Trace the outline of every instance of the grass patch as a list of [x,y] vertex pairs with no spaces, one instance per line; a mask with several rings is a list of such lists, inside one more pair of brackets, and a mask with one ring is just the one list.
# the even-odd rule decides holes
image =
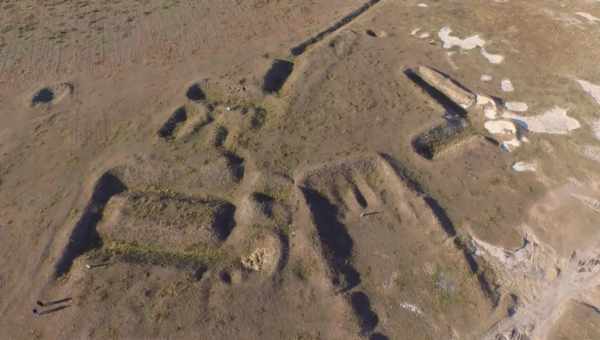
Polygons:
[[456,122],[449,122],[439,125],[428,131],[420,135],[413,141],[413,145],[416,152],[428,159],[432,159],[452,147],[461,143],[477,133],[468,120],[461,120]]
[[292,194],[292,189],[290,188],[291,187],[274,185],[269,187],[264,190],[264,194],[269,196],[273,198],[275,201],[286,202],[290,199]]
[[112,241],[105,245],[104,251],[126,262],[137,263],[144,263],[162,266],[186,267],[189,266],[209,266],[225,262],[227,258],[226,254],[220,250],[216,248],[203,245],[196,245],[184,250],[180,252],[176,252],[162,249],[152,245],[145,245],[116,241]]
[[225,126],[219,125],[217,128],[215,133],[214,146],[218,147],[223,146],[229,134],[229,132]]
[[277,235],[281,237],[289,238],[292,232],[292,224],[281,224],[274,221],[273,223],[265,224],[255,224],[251,225],[252,234],[251,235],[250,240],[255,240],[264,230],[270,231]]
[[253,129],[257,129],[262,127],[265,124],[267,116],[267,112],[264,108],[260,107],[254,107],[254,113],[252,117],[251,118],[251,125]]
[[307,281],[316,270],[316,265],[314,262],[306,263],[305,261],[299,260],[292,264],[291,269],[292,273],[299,279],[303,281]]
[[452,305],[459,304],[459,294],[460,285],[448,275],[448,271],[443,268],[437,265],[432,275],[432,282],[437,299],[437,301],[442,308],[444,309]]

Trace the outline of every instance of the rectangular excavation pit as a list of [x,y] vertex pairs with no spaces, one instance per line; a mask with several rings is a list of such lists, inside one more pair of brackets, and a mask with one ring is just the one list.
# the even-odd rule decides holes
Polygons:
[[452,119],[429,130],[419,135],[413,139],[412,144],[415,151],[424,158],[431,160],[453,147],[462,143],[475,136],[475,132],[468,120],[460,118],[461,119]]
[[291,49],[292,56],[296,57],[302,55],[309,47],[318,43],[327,37],[335,33],[344,27],[348,25],[360,16],[366,13],[382,0],[369,0],[360,7],[345,16],[314,36],[312,36],[307,39]]
[[187,112],[185,107],[180,107],[175,110],[159,130],[158,135],[162,138],[168,139],[172,137],[178,125],[186,121],[187,119]]
[[234,215],[235,207],[226,201],[203,199],[184,196],[174,196],[156,193],[148,193],[128,192],[113,197],[106,206],[105,215],[97,230],[104,243],[137,245],[139,249],[155,249],[159,252],[169,253],[174,252],[181,252],[198,246],[207,247],[218,247],[228,236],[234,226]]
[[[487,281],[471,264],[469,255],[458,247],[448,246],[448,238],[457,235],[452,222],[440,205],[425,193],[415,190],[419,183],[412,183],[403,176],[408,172],[397,161],[391,162],[389,156],[364,156],[326,163],[308,169],[297,176],[295,181],[300,189],[314,228],[316,244],[328,269],[332,285],[342,292],[348,292],[349,302],[357,320],[361,335],[368,336],[379,330],[379,316],[392,317],[398,320],[413,320],[414,315],[407,318],[406,311],[391,306],[386,302],[410,296],[410,302],[431,313],[427,316],[443,325],[454,325],[458,321],[465,325],[480,324],[481,320],[489,316],[481,311],[491,311],[492,302],[488,296]],[[384,333],[395,340],[405,334],[405,328],[386,328]],[[442,312],[438,307],[449,302]],[[464,301],[464,304],[454,304],[453,301]]]
[[271,67],[265,75],[264,80],[263,88],[265,92],[272,93],[278,92],[282,88],[289,77],[293,71],[294,67],[294,63],[286,60],[280,60],[278,59],[273,62]]
[[158,136],[166,140],[179,139],[188,137],[205,125],[211,122],[212,119],[209,112],[209,108],[203,103],[188,103],[176,109],[158,131]]
[[444,90],[444,87],[438,82],[432,81],[416,71],[412,69],[407,69],[403,72],[414,84],[428,95],[430,99],[434,101],[441,106],[446,113],[452,115],[457,115],[465,118],[467,114],[465,107],[461,106],[460,103],[448,96],[445,92],[451,93]]

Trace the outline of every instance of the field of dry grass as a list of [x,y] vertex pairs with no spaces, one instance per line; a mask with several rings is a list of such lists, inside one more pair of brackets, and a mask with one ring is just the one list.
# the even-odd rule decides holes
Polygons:
[[596,64],[600,48],[600,2],[592,0],[560,1],[491,0],[454,2],[373,0],[329,1],[252,0],[140,0],[64,1],[0,0],[0,281],[0,328],[9,339],[363,339],[434,339],[533,340],[596,339],[600,330],[600,129],[600,72]]

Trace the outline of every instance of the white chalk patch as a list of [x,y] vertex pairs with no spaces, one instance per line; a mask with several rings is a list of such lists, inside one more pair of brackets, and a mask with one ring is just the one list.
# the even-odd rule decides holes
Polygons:
[[493,99],[490,97],[485,95],[477,94],[476,99],[476,104],[479,106],[484,106],[489,104],[493,104],[495,103]]
[[419,35],[420,40],[421,39],[425,39],[430,37],[430,33],[426,32]]
[[595,146],[591,145],[585,145],[580,148],[580,153],[586,158],[593,161],[600,162],[600,147]]
[[544,12],[554,20],[561,22],[566,26],[575,26],[581,29],[584,29],[583,22],[575,17],[569,14],[565,13],[557,13],[549,9],[543,9],[543,13]]
[[501,82],[501,87],[502,91],[507,92],[512,92],[514,91],[514,87],[510,79],[503,79]]
[[537,171],[537,164],[534,162],[527,162],[521,161],[513,164],[512,169],[517,172],[533,172]]
[[483,74],[480,79],[483,82],[488,82],[493,80],[493,77],[491,75]]
[[507,102],[505,105],[508,110],[518,112],[524,112],[528,110],[528,104],[523,102]]
[[591,129],[593,134],[596,139],[600,141],[600,119],[597,119],[591,123]]
[[596,102],[596,103],[600,105],[600,85],[596,85],[587,81],[579,79],[577,81],[584,91],[591,96]]
[[452,48],[456,46],[464,50],[471,50],[475,48],[479,47],[481,53],[490,63],[495,64],[501,64],[504,60],[504,56],[497,54],[493,54],[488,52],[484,47],[486,43],[479,35],[475,35],[462,39],[456,36],[451,35],[452,31],[449,27],[445,26],[439,31],[438,36],[443,42],[443,48],[448,49]]
[[416,28],[412,30],[410,34],[413,36],[414,36],[422,29],[420,28]]
[[587,20],[591,23],[600,22],[600,18],[598,18],[588,13],[584,12],[576,12],[575,14]]
[[495,64],[499,64],[503,62],[505,57],[499,54],[494,54],[487,52],[487,50],[483,47],[481,47],[481,53],[490,63]]
[[407,303],[401,303],[400,306],[402,308],[416,314],[421,315],[424,313],[415,305]]
[[592,197],[576,194],[571,194],[571,196],[578,200],[583,204],[589,208],[599,213],[600,213],[600,200],[598,200]]
[[498,113],[496,108],[491,106],[487,106],[489,107],[484,108],[484,116],[488,119],[495,119],[498,117]]
[[450,35],[452,31],[449,27],[445,26],[439,31],[438,36],[443,42],[443,48],[448,49],[456,46],[462,49],[466,50],[470,50],[478,47],[482,47],[485,45],[485,41],[478,36],[480,35],[476,35],[462,39],[458,37]]
[[578,129],[581,127],[579,121],[567,115],[567,110],[556,106],[540,115],[526,117],[509,112],[505,112],[502,117],[511,119],[524,128],[531,132],[564,135],[569,133],[570,131]]
[[511,152],[518,148],[521,144],[521,143],[516,137],[511,140],[503,142],[500,146],[502,150],[506,151],[507,152]]
[[477,105],[483,107],[483,111],[486,118],[489,119],[496,119],[498,114],[498,111],[496,103],[494,99],[488,96],[484,95],[477,95]]
[[490,133],[494,134],[513,135],[517,133],[517,129],[514,123],[510,121],[506,120],[499,120],[495,121],[488,121],[484,123],[484,126]]
[[429,7],[428,4],[424,3],[420,3],[416,6],[423,8],[425,8]]

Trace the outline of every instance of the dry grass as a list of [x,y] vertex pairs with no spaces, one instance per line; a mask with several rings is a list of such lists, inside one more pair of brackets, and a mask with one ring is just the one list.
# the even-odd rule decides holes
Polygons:
[[104,246],[103,250],[108,253],[119,258],[121,260],[134,263],[147,263],[162,266],[173,266],[177,267],[196,266],[210,266],[225,262],[228,258],[224,252],[217,248],[203,245],[197,245],[181,251],[166,250],[155,246],[113,241],[111,241]]

